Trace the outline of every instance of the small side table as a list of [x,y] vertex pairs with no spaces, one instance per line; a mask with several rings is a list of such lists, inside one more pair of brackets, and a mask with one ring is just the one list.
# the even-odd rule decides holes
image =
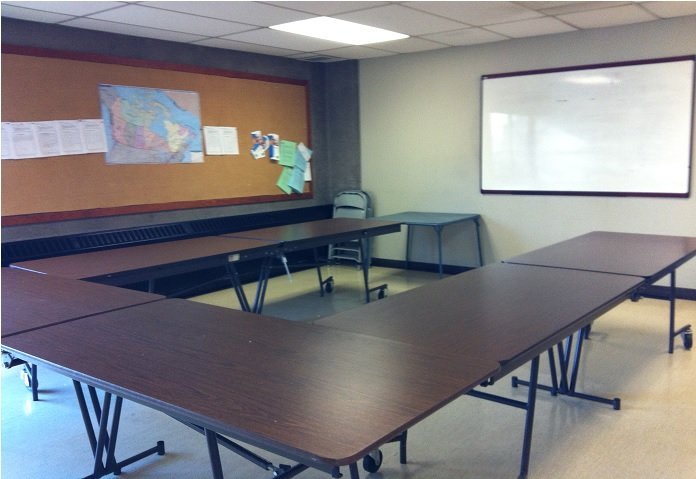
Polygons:
[[437,234],[438,248],[438,271],[441,278],[443,274],[442,249],[442,231],[445,226],[461,222],[472,221],[475,223],[476,231],[476,239],[478,252],[479,266],[483,266],[483,261],[480,237],[480,214],[474,214],[442,213],[408,211],[394,214],[377,217],[375,219],[392,221],[396,221],[407,225],[406,269],[408,269],[411,245],[411,226],[428,226],[433,228]]

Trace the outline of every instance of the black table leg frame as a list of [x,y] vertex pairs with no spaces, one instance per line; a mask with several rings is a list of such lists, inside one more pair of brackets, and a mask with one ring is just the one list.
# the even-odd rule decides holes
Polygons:
[[[206,440],[210,460],[213,479],[224,479],[224,475],[218,446],[222,446],[264,469],[273,472],[273,479],[290,479],[309,469],[309,466],[299,463],[293,466],[282,464],[276,465],[238,444],[212,430],[178,419],[182,423],[204,435]],[[388,442],[400,442],[400,460],[401,464],[406,464],[406,448],[407,430]],[[357,463],[353,463],[349,465],[350,479],[361,479]],[[339,479],[344,477],[339,467],[334,467],[327,470],[333,478]]]
[[309,467],[303,464],[297,464],[293,466],[283,464],[275,465],[269,461],[240,445],[214,431],[186,421],[181,419],[175,418],[183,424],[204,435],[206,439],[210,462],[211,462],[212,475],[214,479],[224,479],[224,475],[221,462],[219,450],[219,446],[222,446],[243,458],[268,471],[272,471],[274,479],[289,479],[296,476],[309,468]]
[[519,474],[519,479],[526,479],[529,469],[532,437],[535,409],[539,364],[539,355],[531,361],[531,367],[529,381],[525,382],[529,387],[528,394],[526,402],[516,400],[476,390],[470,391],[466,394],[479,398],[522,409],[526,411],[524,432]]
[[[134,463],[153,454],[165,455],[164,441],[158,441],[156,446],[133,456],[120,462],[116,460],[115,453],[123,399],[115,395],[115,401],[112,409],[112,399],[114,395],[105,391],[101,402],[95,388],[91,386],[87,386],[94,416],[98,425],[96,430],[92,422],[91,415],[84,392],[82,384],[77,381],[73,381],[80,409],[94,458],[93,472],[83,479],[97,479],[110,474],[120,475],[122,468]],[[111,422],[109,427],[109,419],[112,414]]]
[[693,343],[693,332],[690,324],[685,325],[677,330],[675,330],[676,301],[676,271],[672,271],[670,275],[669,301],[670,303],[669,336],[668,351],[671,355],[674,350],[674,338],[678,336],[682,336],[683,345],[685,350],[690,350]]
[[[538,384],[536,388],[551,392],[551,396],[562,395],[610,405],[616,410],[621,410],[621,398],[608,398],[582,393],[576,390],[577,381],[583,344],[589,329],[584,327],[579,330],[574,352],[572,352],[574,334],[570,336],[563,342],[558,343],[556,347],[558,358],[558,369],[556,365],[554,349],[550,348],[548,352],[549,365],[551,378],[551,386]],[[529,383],[512,376],[512,387],[527,386]]]

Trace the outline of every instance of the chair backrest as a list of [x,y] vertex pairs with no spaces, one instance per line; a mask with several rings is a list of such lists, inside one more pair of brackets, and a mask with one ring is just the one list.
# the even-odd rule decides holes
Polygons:
[[333,217],[356,218],[366,218],[371,216],[370,198],[366,192],[358,190],[349,190],[338,193],[334,200],[334,208]]

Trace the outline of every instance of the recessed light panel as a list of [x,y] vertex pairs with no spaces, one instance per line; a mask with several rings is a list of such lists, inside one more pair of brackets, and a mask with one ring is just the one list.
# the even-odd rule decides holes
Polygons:
[[309,19],[271,26],[272,29],[353,45],[363,45],[388,41],[409,38],[407,35],[369,26],[328,17],[321,16]]

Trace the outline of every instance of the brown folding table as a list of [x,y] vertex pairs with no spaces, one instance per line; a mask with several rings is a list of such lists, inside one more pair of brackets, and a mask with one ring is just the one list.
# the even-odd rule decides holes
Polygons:
[[155,281],[160,278],[215,267],[224,266],[243,310],[250,309],[235,267],[236,262],[274,256],[278,247],[276,242],[243,238],[215,236],[208,236],[119,248],[14,263],[11,267],[74,279],[79,279],[120,286],[144,281],[148,281],[149,291],[153,292]]
[[[293,477],[309,466],[341,478],[340,467],[349,465],[352,479],[359,478],[356,461],[496,373],[500,366],[494,361],[467,357],[456,350],[446,354],[416,345],[257,315],[178,299],[169,299],[104,313],[3,338],[3,347],[20,357],[48,366],[73,379],[77,389],[81,382],[106,392],[100,406],[102,413],[96,444],[102,461],[91,478],[119,471],[124,463],[116,461],[115,450],[122,397],[161,411],[206,434],[214,478],[223,478],[217,444],[226,446],[281,478]],[[299,463],[294,466],[275,466],[234,441],[256,446]],[[365,381],[365,371],[369,369],[371,381]],[[107,423],[110,415],[115,417],[111,427]],[[112,410],[112,395],[117,398]]]
[[[438,281],[365,306],[319,320],[316,324],[419,346],[447,354],[458,352],[467,356],[498,361],[502,368],[493,378],[500,378],[532,360],[527,403],[523,403],[475,390],[469,394],[527,410],[520,473],[523,478],[528,470],[536,391],[539,356],[584,327],[599,316],[624,300],[642,283],[640,278],[619,275],[498,263],[486,266]],[[569,395],[616,405],[619,399],[606,399],[577,392],[574,383],[578,367],[573,367],[572,376],[568,378],[567,365],[563,363],[559,369],[561,381],[574,382]],[[575,360],[581,358],[578,348]]]
[[[147,293],[47,275],[9,268],[2,268],[2,291],[1,295],[2,313],[2,338],[99,313],[163,299],[163,296]],[[25,363],[3,352],[3,363],[6,367],[23,366],[24,383],[31,389],[33,400],[38,400],[38,386],[36,365]]]
[[[319,265],[318,248],[334,244],[358,240],[362,251],[362,268],[365,292],[366,302],[370,302],[370,292],[379,291],[379,298],[384,297],[385,284],[373,288],[369,288],[369,255],[365,251],[365,240],[375,236],[392,233],[400,231],[401,226],[399,222],[370,219],[344,218],[326,219],[226,234],[225,237],[243,238],[267,241],[279,244],[278,256],[287,268],[286,253],[303,250],[313,249],[316,263],[321,295],[332,290],[333,286],[333,277],[323,279]],[[267,257],[263,263],[256,297],[252,311],[261,313],[272,265],[272,257]]]
[[668,299],[670,303],[670,316],[668,350],[671,354],[674,349],[674,338],[681,335],[686,349],[690,349],[693,341],[691,326],[686,325],[675,331],[676,269],[696,256],[696,237],[675,236],[595,231],[524,254],[509,259],[504,262],[512,263],[630,275],[643,278],[645,286],[649,286],[669,274],[670,282]]
[[41,328],[91,315],[163,299],[165,297],[160,295],[82,281],[10,268],[1,268],[2,286],[1,294],[2,310],[2,338],[35,329]]
[[[5,347],[6,342],[39,331],[46,332],[57,326],[67,324],[104,312],[124,310],[132,306],[152,303],[162,300],[163,296],[115,287],[9,268],[2,268],[2,354],[5,368],[24,364],[34,400],[38,400],[36,365],[38,361]],[[164,444],[161,440],[153,447],[118,463],[114,460],[107,460],[102,453],[110,438],[105,434],[98,439],[83,388],[75,383],[76,394],[94,457],[93,474],[87,477],[101,477],[100,473],[107,470],[120,473],[120,468],[153,454],[164,455]],[[108,414],[102,414],[102,408],[93,408],[94,417],[108,422]],[[87,387],[93,406],[97,403],[97,395],[93,387]],[[60,350],[63,346],[56,337],[54,347]],[[73,346],[75,352],[81,352],[82,346],[78,344]],[[117,431],[113,431],[112,440],[115,447]],[[83,335],[90,330],[81,326]],[[120,412],[120,400],[118,406]]]

